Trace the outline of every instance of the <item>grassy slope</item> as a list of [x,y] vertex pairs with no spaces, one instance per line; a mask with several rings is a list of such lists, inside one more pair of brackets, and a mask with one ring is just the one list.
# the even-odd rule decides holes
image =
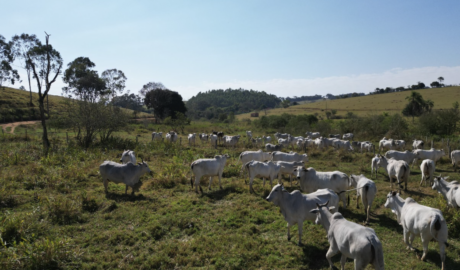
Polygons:
[[[21,220],[19,235],[35,245],[34,252],[54,255],[58,266],[65,269],[106,269],[111,268],[134,269],[187,269],[197,267],[211,269],[329,269],[325,256],[328,246],[324,231],[320,226],[305,221],[302,240],[305,246],[297,246],[297,226],[291,228],[292,240],[286,241],[286,224],[278,208],[263,199],[268,195],[270,184],[263,188],[261,179],[255,179],[254,187],[258,194],[249,194],[247,185],[239,174],[238,153],[248,148],[240,146],[236,150],[219,148],[215,150],[198,142],[196,147],[185,146],[186,136],[182,135],[182,147],[159,143],[150,144],[150,132],[154,130],[167,131],[168,127],[138,124],[117,135],[133,140],[140,133],[139,145],[121,141],[115,149],[108,145],[84,151],[64,144],[65,133],[52,134],[52,140],[56,146],[49,157],[41,157],[39,137],[27,142],[23,141],[25,128],[18,128],[17,135],[5,135],[0,152],[0,221],[2,231],[14,220]],[[413,252],[407,251],[403,243],[402,230],[391,211],[382,207],[390,187],[386,178],[381,172],[377,180],[378,195],[371,210],[377,215],[372,217],[370,227],[374,229],[382,242],[387,269],[440,269],[440,259],[437,243],[430,243],[427,262],[420,262]],[[139,159],[144,158],[154,172],[154,176],[143,175],[144,184],[134,198],[124,195],[124,186],[109,183],[109,194],[105,196],[101,178],[97,176],[98,166],[105,160],[118,160],[122,150],[127,148],[134,149]],[[309,150],[310,165],[319,171],[334,170],[370,176],[370,154],[346,153],[330,149],[326,151]],[[200,183],[206,193],[202,196],[190,191],[189,163],[199,157],[210,157],[219,153],[229,153],[231,157],[224,171],[223,190],[219,190],[216,178],[213,184],[213,191],[207,191],[208,179],[203,178]],[[420,172],[417,166],[411,172],[409,190],[402,197],[411,196],[417,201],[441,209],[447,218],[446,206],[442,197],[428,187],[419,188]],[[460,269],[460,240],[449,238],[451,247],[447,249],[446,269]],[[352,192],[350,209],[340,209],[346,218],[361,223],[365,218],[362,207],[358,210]],[[459,179],[460,173],[453,173],[448,160],[444,158],[437,166],[438,171],[455,179]],[[186,133],[223,129],[204,122],[186,128]],[[25,258],[14,260],[13,249],[0,254],[0,262],[26,262]],[[248,128],[243,125],[228,126],[224,128],[229,134],[242,133]],[[43,243],[42,238],[60,242],[59,253]],[[45,256],[40,256],[33,266],[48,270],[53,263],[37,266],[39,262],[46,262]],[[459,227],[460,220],[449,218],[448,222]],[[416,236],[414,246],[421,249],[420,237]],[[353,262],[349,259],[345,269],[353,269]],[[339,266],[340,255],[333,258],[335,266]],[[15,198],[9,207],[8,202],[9,195]],[[26,248],[19,246],[18,253]],[[18,269],[23,268],[27,265],[18,265]],[[82,198],[86,198],[84,207]]]
[[[404,98],[410,95],[410,91],[375,95],[334,100],[322,101],[294,106],[284,109],[280,108],[267,111],[267,115],[275,115],[284,113],[299,114],[311,114],[316,113],[325,116],[326,101],[328,110],[335,109],[337,110],[337,115],[344,115],[348,112],[352,112],[358,115],[376,114],[380,114],[384,112],[393,113],[400,113],[407,102]],[[422,95],[424,99],[430,99],[434,101],[434,109],[451,108],[453,102],[460,100],[460,87],[456,86],[457,87],[451,87],[430,89],[416,90],[418,92]],[[250,114],[243,114],[235,116],[239,119],[250,118]],[[265,115],[262,110],[259,115]]]

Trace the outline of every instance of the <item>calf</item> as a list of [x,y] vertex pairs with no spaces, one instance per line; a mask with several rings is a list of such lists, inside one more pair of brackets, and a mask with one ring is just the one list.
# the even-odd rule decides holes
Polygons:
[[429,185],[433,185],[433,178],[436,167],[435,166],[435,162],[429,159],[426,159],[422,161],[420,168],[422,175],[420,186],[422,185],[422,182],[425,182],[426,185],[427,180],[429,181]]
[[383,139],[379,141],[379,154],[384,148],[392,150],[396,145],[395,141],[392,139],[387,139],[384,137]]
[[265,178],[269,178],[270,180],[270,185],[272,186],[273,179],[275,179],[279,173],[280,169],[280,166],[271,161],[267,162],[267,163],[256,161],[251,161],[247,163],[246,162],[245,166],[248,170],[249,184],[249,189],[250,193],[254,192],[252,185],[254,178],[258,176],[263,178],[263,188],[265,185]]
[[400,160],[396,160],[392,158],[388,159],[386,157],[380,156],[379,157],[379,166],[384,167],[389,177],[390,184],[390,188],[392,188],[393,181],[391,180],[395,179],[397,180],[398,188],[399,190],[401,187],[401,183],[405,181],[405,190],[407,190],[407,183],[409,179],[410,173],[410,168],[407,162]]
[[371,165],[371,178],[375,170],[375,176],[377,179],[377,173],[379,166],[380,159],[378,154],[377,153],[373,159],[372,158]]
[[366,223],[370,222],[369,221],[369,216],[371,207],[377,193],[377,189],[375,183],[361,174],[362,175],[350,175],[350,185],[356,188],[357,194],[357,207],[359,210],[359,205],[358,201],[361,196],[362,203],[364,207],[364,210],[367,215]]
[[120,161],[122,164],[126,164],[130,162],[133,164],[136,164],[135,152],[130,150],[125,150],[122,154]]
[[338,209],[338,196],[331,189],[319,189],[315,192],[307,194],[302,194],[300,191],[296,190],[290,193],[284,189],[284,185],[277,184],[272,189],[266,200],[269,202],[273,202],[274,205],[280,207],[280,210],[287,224],[287,230],[288,242],[291,238],[290,233],[290,227],[296,224],[298,225],[298,230],[299,238],[298,245],[301,245],[303,223],[306,219],[314,222],[316,215],[309,212],[315,208],[316,204],[324,203],[330,201],[332,205]]
[[134,163],[121,164],[111,161],[104,161],[99,168],[103,181],[105,192],[108,193],[108,182],[110,181],[116,183],[122,183],[126,185],[125,194],[127,194],[128,186],[132,187],[132,191],[131,195],[134,195],[135,190],[139,190],[142,183],[139,178],[146,173],[151,173],[151,171],[146,163],[143,161],[137,165],[133,164]]
[[387,196],[386,202],[384,206],[391,209],[397,216],[397,222],[403,227],[404,239],[405,243],[410,250],[415,250],[412,246],[412,242],[416,235],[420,235],[423,246],[423,255],[421,258],[422,262],[425,258],[428,250],[429,241],[433,239],[438,242],[440,250],[442,265],[442,269],[444,269],[445,259],[445,247],[449,245],[447,244],[448,234],[448,230],[446,222],[440,210],[422,205],[419,204],[409,197],[404,200],[395,192],[390,192]]
[[316,214],[315,224],[321,224],[326,231],[330,246],[327,252],[326,257],[332,270],[334,267],[331,258],[339,252],[342,254],[341,260],[341,270],[345,269],[346,258],[353,258],[355,265],[354,269],[365,269],[367,265],[372,264],[375,270],[384,269],[384,258],[382,245],[374,230],[347,220],[339,212],[332,214],[329,210],[333,211],[334,207],[327,207],[328,203],[321,205],[317,203],[317,208],[309,212]]
[[448,207],[452,207],[455,209],[459,209],[460,207],[460,185],[458,181],[447,182],[446,180],[448,177],[444,178],[440,176],[434,179],[434,183],[432,187],[432,189],[436,190],[443,195],[447,202]]
[[272,160],[274,161],[278,161],[295,162],[293,161],[302,162],[308,162],[308,158],[307,154],[303,154],[301,155],[297,153],[293,152],[287,153],[279,151],[275,151],[271,153]]
[[[202,176],[209,176],[210,180],[208,189],[211,190],[212,178],[218,175],[219,181],[219,185],[222,190],[221,179],[225,165],[227,160],[230,156],[227,154],[223,155],[217,155],[213,158],[209,159],[199,159],[191,163],[191,169],[195,177],[195,192],[198,193],[199,182]],[[192,178],[190,179],[192,188],[193,188],[193,183]],[[200,187],[200,191],[203,192],[201,186]]]

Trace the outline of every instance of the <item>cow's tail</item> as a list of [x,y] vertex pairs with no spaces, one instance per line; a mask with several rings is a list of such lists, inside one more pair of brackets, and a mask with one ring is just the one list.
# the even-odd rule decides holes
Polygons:
[[[244,168],[245,166],[248,172],[248,179],[250,179],[249,165],[251,164],[253,160],[251,161],[250,161],[245,164],[244,163]],[[245,179],[245,184],[247,184],[247,182],[245,178],[244,181]]]
[[371,257],[371,262],[376,270],[384,269],[384,264],[383,249],[381,243],[379,242],[374,238],[372,238],[371,240],[370,238],[371,249],[371,253],[372,259]]
[[[441,216],[438,214],[437,213],[431,221],[430,226],[430,232],[432,236],[437,242],[441,241],[442,240],[438,238],[438,235],[443,225],[443,224],[441,221]],[[447,248],[449,246],[447,242],[447,241],[443,244],[445,244]]]

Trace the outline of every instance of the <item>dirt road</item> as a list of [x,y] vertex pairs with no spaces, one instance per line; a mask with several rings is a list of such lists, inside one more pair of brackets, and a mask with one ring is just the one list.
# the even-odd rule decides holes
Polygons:
[[15,128],[20,125],[31,125],[40,122],[40,120],[35,120],[37,121],[26,121],[16,122],[4,124],[0,124],[0,125],[5,132],[6,132],[6,128],[11,127],[11,130],[7,133],[14,133]]

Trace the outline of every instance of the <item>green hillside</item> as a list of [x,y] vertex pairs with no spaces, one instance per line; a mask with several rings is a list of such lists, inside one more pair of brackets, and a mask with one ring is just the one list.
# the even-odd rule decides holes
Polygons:
[[[333,109],[337,110],[337,115],[344,115],[348,112],[352,112],[357,115],[378,114],[385,112],[392,114],[401,112],[407,102],[405,98],[410,95],[410,90],[401,92],[373,95],[333,100],[321,101],[293,106],[285,109],[281,108],[267,110],[267,115],[277,115],[285,113],[294,114],[312,114],[317,113],[320,115],[325,115],[325,109],[329,110]],[[414,90],[420,93],[424,99],[430,99],[434,101],[434,109],[440,109],[451,108],[453,102],[460,101],[460,86],[453,87],[437,88]],[[250,118],[250,113],[235,116],[240,119]],[[265,112],[261,112],[261,115],[265,115]]]

